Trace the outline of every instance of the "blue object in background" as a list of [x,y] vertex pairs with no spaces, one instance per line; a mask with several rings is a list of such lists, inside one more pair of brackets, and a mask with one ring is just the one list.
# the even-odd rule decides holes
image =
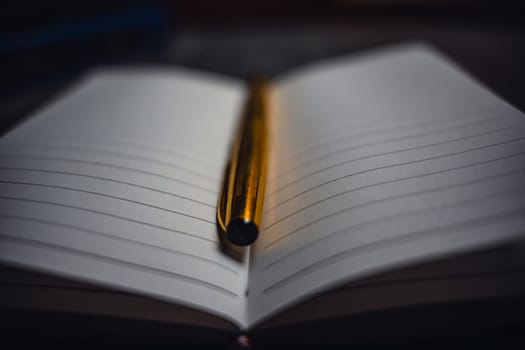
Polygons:
[[94,66],[102,64],[127,63],[159,57],[167,37],[174,32],[170,18],[165,9],[154,1],[144,1],[134,2],[131,6],[124,2],[115,2],[97,1],[79,4],[64,2],[62,7],[58,6],[60,2],[53,1],[38,3],[32,0],[35,7],[19,5],[7,19],[3,26],[10,31],[0,34],[0,54],[3,70],[0,85],[0,99],[9,98],[14,95],[24,95],[36,89],[58,86],[73,80],[80,74]]
[[0,53],[9,53],[17,50],[31,48],[70,41],[78,40],[92,36],[119,31],[133,30],[152,31],[162,31],[168,29],[168,18],[159,7],[148,5],[123,10],[112,14],[106,14],[76,22],[67,22],[57,23],[41,28],[36,28],[27,33],[9,36],[5,38],[0,38]]

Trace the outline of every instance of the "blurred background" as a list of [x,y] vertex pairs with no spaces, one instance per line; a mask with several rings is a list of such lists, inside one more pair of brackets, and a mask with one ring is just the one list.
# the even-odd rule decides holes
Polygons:
[[[456,61],[466,71],[515,106],[525,111],[525,0],[225,0],[147,0],[127,1],[5,0],[0,13],[0,135],[32,112],[56,96],[85,72],[97,66],[142,63],[190,67],[246,80],[259,72],[274,78],[303,64],[334,56],[356,53],[366,49],[413,40],[428,42]],[[509,339],[505,328],[497,339]],[[439,316],[458,311],[441,309]],[[486,336],[476,339],[477,344],[486,341]],[[469,310],[468,314],[477,315],[475,310]]]
[[0,51],[2,75],[0,82],[0,132],[4,132],[26,115],[47,101],[87,70],[97,65],[143,63],[186,66],[244,79],[260,72],[274,77],[302,64],[328,57],[356,52],[364,49],[411,40],[425,41],[435,46],[460,64],[465,70],[520,109],[525,110],[525,22],[523,1],[507,0],[270,0],[248,1],[237,0],[135,1],[61,1],[9,0],[3,3],[0,25]]

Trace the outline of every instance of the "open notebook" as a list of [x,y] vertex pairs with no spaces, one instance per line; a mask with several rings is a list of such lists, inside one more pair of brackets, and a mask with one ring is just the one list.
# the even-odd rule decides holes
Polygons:
[[[264,321],[282,323],[411,304],[520,294],[524,292],[525,272],[520,240],[525,228],[525,116],[474,82],[440,54],[421,44],[403,45],[306,66],[274,81],[271,97],[270,154],[262,232],[243,260],[235,260],[221,252],[216,225],[215,210],[231,140],[246,91],[243,82],[180,68],[134,67],[96,71],[86,77],[55,101],[0,139],[0,260],[8,266],[43,272],[111,290],[124,290],[132,294],[112,294],[113,301],[105,308],[90,299],[88,286],[76,300],[73,292],[61,289],[62,297],[36,298],[38,283],[22,289],[19,276],[4,280],[3,294],[16,291],[17,298],[2,298],[3,306],[52,308],[105,314],[139,312],[140,295],[174,304],[170,312],[155,310],[154,301],[143,301],[141,317],[230,329],[252,329]],[[55,280],[51,276],[43,285],[52,289]],[[302,306],[291,313],[285,312],[300,302]],[[130,307],[115,308],[119,301]]]

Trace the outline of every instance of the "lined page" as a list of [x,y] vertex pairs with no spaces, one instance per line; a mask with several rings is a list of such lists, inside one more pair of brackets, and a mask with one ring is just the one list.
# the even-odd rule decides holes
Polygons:
[[274,312],[314,294],[371,273],[517,238],[525,231],[525,121],[521,114],[466,77],[438,54],[423,46],[405,46],[350,59],[342,59],[302,70],[280,81],[274,95],[273,144],[265,203],[263,231],[256,243],[250,274],[249,322],[258,322]]
[[235,81],[182,71],[164,69],[130,68],[93,73],[51,105],[3,138],[0,146],[0,259],[4,262],[146,294],[215,313],[241,325],[244,317],[244,292],[247,281],[247,265],[230,259],[220,252],[215,223],[215,208],[228,148],[229,136],[234,126],[243,95],[243,87]]

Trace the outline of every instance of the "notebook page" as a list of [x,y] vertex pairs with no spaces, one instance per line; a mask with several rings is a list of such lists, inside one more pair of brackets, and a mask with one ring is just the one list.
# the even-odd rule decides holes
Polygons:
[[131,68],[96,72],[84,79],[54,103],[2,138],[0,148],[0,260],[4,262],[141,293],[212,312],[240,324],[244,315],[244,293],[247,277],[247,264],[232,260],[219,250],[215,219],[215,208],[228,149],[229,135],[234,126],[243,97],[243,87],[235,81],[181,70],[146,68]]
[[430,49],[415,45],[395,48],[350,59],[342,59],[305,69],[280,81],[274,95],[273,142],[265,203],[263,231],[254,248],[249,285],[249,318],[251,323],[260,321],[272,313],[313,294],[370,273],[520,237],[525,229],[525,123],[522,114],[479,86]]
[[478,301],[484,299],[501,300],[501,298],[510,298],[522,295],[525,290],[525,269],[524,246],[519,244],[468,253],[406,267],[350,282],[332,290],[327,291],[318,295],[310,301],[290,308],[264,323],[270,327],[279,325],[340,316],[346,317],[353,314],[409,306],[466,301]]

